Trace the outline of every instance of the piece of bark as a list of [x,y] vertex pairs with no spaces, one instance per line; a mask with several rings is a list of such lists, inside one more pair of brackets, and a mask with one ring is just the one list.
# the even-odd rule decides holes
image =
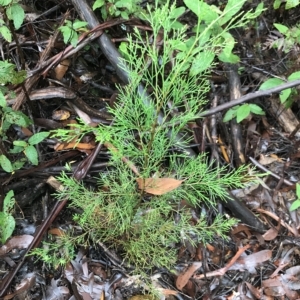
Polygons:
[[[286,107],[282,104],[281,104],[278,98],[271,97],[270,100],[270,104],[269,111],[277,120],[280,125],[284,130],[287,133],[291,134],[298,125],[299,127],[299,121],[290,108],[284,108]],[[300,131],[296,132],[294,136],[298,139],[300,138]]]

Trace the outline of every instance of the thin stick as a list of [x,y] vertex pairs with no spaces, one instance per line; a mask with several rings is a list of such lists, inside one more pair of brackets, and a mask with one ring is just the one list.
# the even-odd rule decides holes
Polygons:
[[268,96],[272,94],[281,92],[283,90],[294,87],[298,85],[300,85],[300,80],[294,80],[296,81],[291,81],[283,84],[271,89],[260,91],[253,92],[239,98],[218,106],[214,108],[212,108],[199,114],[199,117],[204,117],[209,116],[222,111],[226,109],[228,109],[232,107],[260,97]]

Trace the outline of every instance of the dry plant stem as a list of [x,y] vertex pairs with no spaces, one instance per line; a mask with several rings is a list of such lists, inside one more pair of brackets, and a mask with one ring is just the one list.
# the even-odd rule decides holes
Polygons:
[[192,278],[198,279],[202,279],[206,277],[221,276],[223,276],[228,270],[237,260],[241,255],[244,252],[251,247],[249,246],[251,245],[247,245],[242,248],[239,249],[235,255],[231,260],[225,267],[208,273],[199,275],[196,275]]
[[115,20],[113,21],[107,22],[98,26],[94,28],[90,31],[82,34],[79,38],[79,40],[77,45],[74,49],[70,44],[65,50],[53,57],[52,57],[50,62],[45,70],[42,74],[45,76],[49,69],[60,62],[62,60],[69,57],[78,52],[92,41],[99,37],[103,34],[103,30],[124,22],[124,21],[119,20]]
[[229,164],[230,162],[230,160],[228,156],[226,147],[225,147],[222,139],[219,135],[219,138],[220,148],[223,155],[224,160]]
[[[232,119],[230,123],[231,127],[232,138],[233,144],[232,142],[232,147],[234,151],[234,155],[235,163],[239,166],[245,164],[246,160],[244,154],[244,150],[243,146],[244,144],[242,136],[242,132],[240,124],[237,123],[236,119]],[[226,68],[228,72],[229,76],[229,83],[230,97],[231,101],[234,99],[240,98],[241,96],[241,85],[240,80],[238,74],[237,65],[227,64]]]
[[[283,178],[273,172],[269,170],[258,162],[258,161],[251,157],[249,157],[250,160],[253,164],[264,172],[267,172],[268,173],[273,177],[279,180],[280,180]],[[286,179],[283,179],[283,183],[287,185],[292,186],[295,184]]]
[[[216,115],[212,115],[210,118],[210,122],[211,134],[212,151],[210,163],[212,163],[212,160],[216,160],[219,164],[220,161],[219,156],[217,149],[217,139],[218,141],[217,132],[217,122]],[[216,91],[214,91],[215,95],[212,101],[212,106],[213,108],[217,107],[219,97],[216,93]],[[213,87],[212,87],[213,89],[215,88]]]
[[300,85],[300,80],[294,80],[296,81],[291,81],[274,88],[262,91],[258,91],[251,93],[248,94],[239,98],[218,106],[218,107],[210,109],[199,114],[199,117],[204,117],[209,116],[222,111],[228,109],[232,107],[249,101],[255,99],[259,97],[269,96],[272,94],[278,93],[285,89],[295,87],[299,85]]

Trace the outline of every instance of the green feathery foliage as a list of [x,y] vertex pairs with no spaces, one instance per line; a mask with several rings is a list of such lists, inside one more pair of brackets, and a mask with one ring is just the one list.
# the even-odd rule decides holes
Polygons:
[[[226,34],[230,29],[243,25],[257,13],[249,12],[241,17],[240,3],[234,4],[230,1],[230,7],[226,6],[224,12],[215,9],[217,17],[208,22],[206,14],[202,20],[198,15],[198,24],[192,34],[185,25],[178,23],[178,18],[185,12],[185,8],[167,4],[149,11],[145,17],[153,30],[151,36],[136,29],[133,35],[128,35],[128,42],[120,47],[125,58],[121,63],[129,69],[130,83],[119,88],[118,102],[109,110],[114,117],[113,126],[99,125],[96,129],[80,124],[76,129],[82,134],[93,131],[97,141],[113,145],[116,150],[111,150],[111,164],[105,171],[99,174],[98,187],[93,190],[62,174],[59,179],[66,188],[57,195],[62,199],[68,198],[71,206],[83,212],[75,215],[74,219],[94,243],[101,242],[114,249],[128,262],[139,270],[156,266],[170,267],[176,260],[176,244],[188,242],[194,245],[207,242],[215,236],[226,238],[226,233],[236,220],[224,218],[216,214],[214,221],[208,224],[204,214],[196,222],[192,220],[190,209],[181,205],[182,199],[200,211],[202,204],[214,209],[217,199],[227,200],[227,188],[243,188],[245,181],[246,166],[230,173],[226,168],[216,168],[208,164],[205,155],[190,156],[186,150],[192,135],[187,124],[195,120],[206,102],[206,95],[209,90],[209,84],[206,73],[213,63],[214,56],[222,53],[226,46]],[[148,195],[146,188],[138,189],[136,178],[149,179],[170,178],[183,181],[177,188],[161,195]],[[60,130],[55,133],[57,137],[68,139],[68,130]],[[135,166],[138,171],[132,172],[131,166]],[[240,23],[233,15],[239,15]],[[127,163],[123,162],[122,158],[128,158]],[[203,58],[209,58],[209,65]],[[143,92],[142,85],[149,93]],[[194,66],[200,64],[199,70]],[[206,3],[203,9],[208,9]],[[201,5],[205,2],[199,1]]]

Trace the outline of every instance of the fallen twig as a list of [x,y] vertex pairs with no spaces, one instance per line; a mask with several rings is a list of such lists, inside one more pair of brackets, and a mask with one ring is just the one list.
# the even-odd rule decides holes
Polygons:
[[194,278],[197,279],[201,279],[207,277],[219,276],[223,276],[229,269],[238,259],[242,254],[245,251],[250,248],[250,245],[243,246],[245,247],[239,249],[235,255],[231,260],[226,266],[222,268],[205,274],[195,275]]
[[[280,176],[269,170],[258,162],[258,161],[251,157],[249,157],[250,161],[257,167],[263,171],[268,173],[273,177],[279,180],[281,180],[282,179],[281,176]],[[283,179],[283,182],[283,183],[287,185],[291,186],[295,185],[293,183],[286,179]]]
[[271,89],[261,91],[257,91],[252,93],[250,93],[237,99],[218,106],[214,108],[212,108],[199,114],[199,117],[204,117],[209,116],[222,111],[228,109],[232,107],[260,97],[268,96],[272,94],[281,92],[282,90],[294,87],[298,85],[300,85],[300,80],[294,80],[296,81],[291,81],[283,84]]

